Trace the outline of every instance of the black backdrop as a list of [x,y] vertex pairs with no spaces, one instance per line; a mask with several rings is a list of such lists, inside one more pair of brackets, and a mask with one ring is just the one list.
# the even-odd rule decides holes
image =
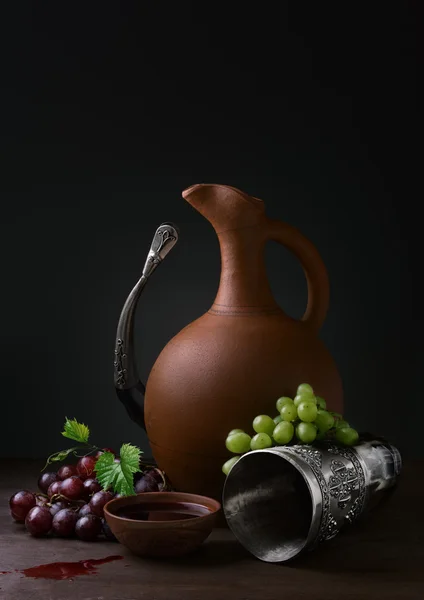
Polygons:
[[[180,243],[149,284],[137,318],[140,371],[144,379],[166,341],[210,306],[217,288],[220,267],[218,245],[210,225],[181,199],[181,190],[195,182],[231,183],[264,200],[269,214],[297,226],[317,245],[328,267],[332,285],[331,308],[321,335],[336,359],[344,380],[347,416],[357,427],[372,429],[391,437],[408,456],[422,454],[418,420],[424,418],[421,370],[423,333],[419,293],[421,229],[418,210],[423,198],[418,182],[421,121],[417,89],[422,66],[417,40],[423,23],[414,3],[271,3],[230,11],[234,3],[76,2],[38,2],[2,7],[1,227],[2,260],[1,329],[2,418],[0,456],[44,456],[66,445],[59,434],[66,414],[90,424],[95,442],[113,446],[128,440],[148,448],[145,434],[130,422],[115,396],[112,380],[114,334],[121,306],[140,273],[155,227],[165,219],[178,223],[182,235]],[[284,248],[269,246],[268,257],[269,274],[276,297],[291,315],[301,316],[307,290],[300,267]]]

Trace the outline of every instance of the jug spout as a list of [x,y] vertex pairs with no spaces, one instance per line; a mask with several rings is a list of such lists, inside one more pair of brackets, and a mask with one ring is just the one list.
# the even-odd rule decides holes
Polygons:
[[267,223],[263,202],[231,186],[214,184],[197,184],[183,191],[183,197],[211,223],[217,233],[221,252],[221,273],[219,289],[212,310],[213,314],[222,314],[226,312],[260,310],[281,312],[274,298],[268,281],[264,259],[264,249],[266,241]]
[[227,185],[202,183],[194,185],[183,191],[182,196],[188,202],[209,221],[218,233],[230,229],[238,229],[262,224],[265,218],[264,203],[260,200],[249,195],[236,188]]

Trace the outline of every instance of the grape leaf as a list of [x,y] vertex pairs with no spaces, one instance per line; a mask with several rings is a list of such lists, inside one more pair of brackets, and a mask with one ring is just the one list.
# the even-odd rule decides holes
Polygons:
[[78,447],[73,447],[68,449],[57,452],[49,456],[45,465],[42,470],[43,471],[45,470],[47,466],[53,462],[59,462],[64,460],[71,453],[75,451],[81,449]]
[[84,424],[78,422],[76,419],[70,420],[66,418],[62,435],[67,438],[83,443],[87,443],[88,441],[90,432],[88,427]]
[[114,462],[115,456],[110,452],[104,452],[98,459],[95,466],[96,477],[99,482],[104,490],[106,490],[112,486],[116,475],[116,470],[115,466],[119,463]]
[[128,444],[122,444],[120,452],[120,462],[115,462],[113,453],[107,452],[103,453],[97,461],[95,468],[97,479],[104,489],[112,487],[114,492],[124,495],[135,495],[133,477],[135,472],[140,472],[139,460],[141,450],[135,446]]

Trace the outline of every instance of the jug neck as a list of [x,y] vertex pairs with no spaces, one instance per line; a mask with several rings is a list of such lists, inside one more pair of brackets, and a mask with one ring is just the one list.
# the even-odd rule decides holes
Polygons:
[[241,228],[217,232],[221,253],[221,272],[219,288],[215,301],[210,311],[214,314],[230,314],[282,312],[273,297],[267,276],[264,259],[265,239],[263,233],[263,228],[260,224]]
[[229,314],[273,312],[281,312],[272,295],[265,268],[264,256],[267,222],[263,202],[231,186],[216,184],[197,184],[183,191],[183,197],[212,224],[219,238],[222,265],[219,289],[215,302],[210,311],[215,314]]

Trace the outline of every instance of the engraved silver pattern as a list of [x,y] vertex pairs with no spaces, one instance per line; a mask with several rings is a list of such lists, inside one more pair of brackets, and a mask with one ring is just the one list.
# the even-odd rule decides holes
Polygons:
[[318,450],[309,446],[288,446],[286,449],[299,455],[309,464],[318,482],[322,496],[322,514],[320,526],[320,530],[321,532],[316,541],[317,544],[322,541],[329,539],[337,534],[338,529],[334,530],[337,524],[330,513],[330,496],[326,480],[325,480],[322,469],[322,453]]
[[366,497],[366,484],[364,470],[354,449],[343,447],[339,447],[335,445],[329,445],[328,452],[344,457],[352,463],[357,477],[358,489],[358,494],[344,518],[349,523],[351,523],[358,518],[363,511]]
[[126,377],[127,369],[125,368],[125,364],[127,356],[124,350],[124,341],[118,337],[116,347],[114,352],[115,354],[114,366],[115,372],[115,381],[117,385],[124,386],[126,382]]
[[178,239],[178,232],[176,227],[170,223],[162,223],[155,231],[144,266],[142,275],[133,288],[127,298],[122,309],[118,323],[115,340],[114,371],[114,381],[119,399],[123,402],[131,418],[136,422],[144,426],[144,414],[142,404],[142,398],[145,388],[139,378],[134,345],[134,333],[135,313],[141,295],[151,275],[175,245]]
[[[312,550],[321,542],[334,538],[343,526],[354,523],[363,512],[377,505],[379,501],[396,483],[402,465],[399,451],[386,440],[367,434],[362,434],[360,443],[353,447],[339,447],[332,443],[321,443],[317,446],[303,445],[283,446],[265,450],[258,450],[244,455],[231,470],[224,485],[223,510],[230,528],[239,540],[252,554],[267,562],[284,562],[307,550]],[[289,533],[283,520],[285,512],[280,510],[279,499],[289,508],[288,513],[293,516],[293,532]],[[304,502],[306,489],[311,501],[311,515],[307,514]],[[302,475],[301,479],[293,475],[293,469]],[[276,530],[281,532],[281,541],[276,534]]]
[[[322,494],[322,514],[320,526],[320,532],[316,544],[334,537],[344,522],[351,523],[358,518],[363,509],[365,500],[365,478],[362,466],[355,453],[352,449],[331,444],[322,447],[328,452],[346,460],[348,464],[337,459],[332,459],[330,463],[330,476],[326,479],[323,472],[323,455],[321,451],[311,446],[288,446],[284,449],[295,453],[303,458],[311,468],[316,478]],[[331,498],[337,501],[337,507],[341,517],[337,521],[334,515]],[[354,500],[351,498],[356,492],[357,496]],[[348,511],[343,513],[348,506]]]
[[164,223],[158,228],[154,236],[143,270],[143,277],[149,277],[173,247],[178,239],[178,234],[174,225]]
[[329,480],[329,487],[330,495],[338,500],[338,506],[340,509],[344,509],[350,501],[352,497],[352,491],[358,487],[358,476],[353,468],[349,468],[342,462],[338,460],[331,460],[331,468],[332,474]]

